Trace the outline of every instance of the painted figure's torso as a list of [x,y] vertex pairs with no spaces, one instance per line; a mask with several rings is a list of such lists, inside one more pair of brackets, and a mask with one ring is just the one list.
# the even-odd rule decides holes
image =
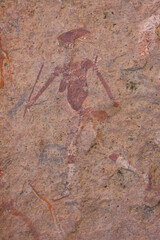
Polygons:
[[80,62],[72,63],[64,66],[63,71],[63,78],[60,84],[60,86],[59,91],[62,92],[67,88],[67,99],[73,110],[78,111],[82,108],[83,103],[87,97],[88,96],[88,92],[87,77],[86,77],[88,69],[92,67],[93,65],[92,61],[86,59]]

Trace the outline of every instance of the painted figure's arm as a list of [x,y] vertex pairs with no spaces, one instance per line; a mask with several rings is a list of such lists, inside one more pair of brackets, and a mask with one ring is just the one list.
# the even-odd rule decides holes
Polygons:
[[94,63],[93,67],[99,79],[106,91],[108,95],[108,96],[112,102],[114,107],[118,107],[119,105],[114,99],[114,98],[110,89],[108,85],[104,79],[102,75],[99,71],[96,65]]
[[60,83],[59,88],[59,92],[64,92],[66,90],[67,84],[65,77],[64,76]]
[[35,97],[32,97],[34,98],[30,101],[29,106],[32,106],[44,92],[53,81],[57,75],[58,74],[52,73],[49,78],[43,86],[39,91]]
[[62,71],[61,68],[57,67],[55,69],[54,73],[51,74],[49,78],[43,86],[36,95],[36,96],[32,98],[32,100],[30,100],[31,98],[31,94],[32,96],[33,91],[38,80],[41,72],[42,70],[42,66],[38,75],[35,83],[31,91],[31,93],[29,97],[28,102],[25,109],[24,113],[24,117],[25,116],[27,109],[31,108],[32,105],[36,103],[36,102],[43,93],[53,81],[61,72]]

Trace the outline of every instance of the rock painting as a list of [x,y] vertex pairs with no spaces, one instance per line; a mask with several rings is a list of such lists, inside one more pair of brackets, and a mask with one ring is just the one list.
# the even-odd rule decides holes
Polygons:
[[[99,71],[96,64],[98,56],[96,56],[94,61],[87,59],[83,59],[82,61],[76,62],[70,61],[69,63],[62,66],[57,66],[44,85],[32,99],[32,95],[34,91],[35,86],[39,79],[40,75],[42,71],[43,65],[42,65],[34,85],[30,94],[28,100],[26,107],[25,106],[24,116],[26,115],[26,111],[32,107],[37,101],[43,93],[49,86],[53,82],[55,78],[61,74],[63,76],[59,86],[59,92],[62,93],[67,89],[67,100],[72,109],[78,113],[79,117],[79,122],[75,136],[68,151],[68,156],[67,163],[74,163],[76,158],[74,149],[73,144],[75,147],[77,139],[80,135],[82,130],[85,125],[86,119],[90,119],[93,124],[97,121],[103,122],[109,117],[106,111],[99,109],[94,109],[89,106],[85,106],[85,101],[89,94],[89,91],[87,81],[87,73],[89,69],[93,69],[98,78],[103,86],[106,92],[114,107],[118,107],[118,103],[116,102],[108,85],[102,75]],[[58,40],[64,44],[71,44],[80,38],[90,34],[88,30],[81,28],[75,29],[64,33],[58,36]]]

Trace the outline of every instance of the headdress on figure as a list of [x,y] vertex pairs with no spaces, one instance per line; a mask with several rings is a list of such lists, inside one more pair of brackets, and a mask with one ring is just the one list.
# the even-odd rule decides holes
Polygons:
[[76,42],[74,41],[80,38],[85,36],[91,32],[83,28],[77,28],[79,29],[75,29],[65,32],[58,36],[58,38],[57,38],[59,42],[62,42],[66,44],[70,44]]

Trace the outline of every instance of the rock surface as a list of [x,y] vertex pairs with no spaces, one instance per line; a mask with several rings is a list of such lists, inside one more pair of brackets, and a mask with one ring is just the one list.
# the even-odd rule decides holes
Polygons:
[[[0,164],[0,240],[96,240],[160,240],[160,226],[159,222],[160,208],[160,104],[160,1],[122,0],[91,0],[0,0],[0,61],[1,79],[0,98],[1,112],[0,145],[1,149]],[[48,85],[43,92],[42,88],[48,79]],[[32,88],[37,78],[36,86]],[[33,88],[32,97],[29,96]]]

